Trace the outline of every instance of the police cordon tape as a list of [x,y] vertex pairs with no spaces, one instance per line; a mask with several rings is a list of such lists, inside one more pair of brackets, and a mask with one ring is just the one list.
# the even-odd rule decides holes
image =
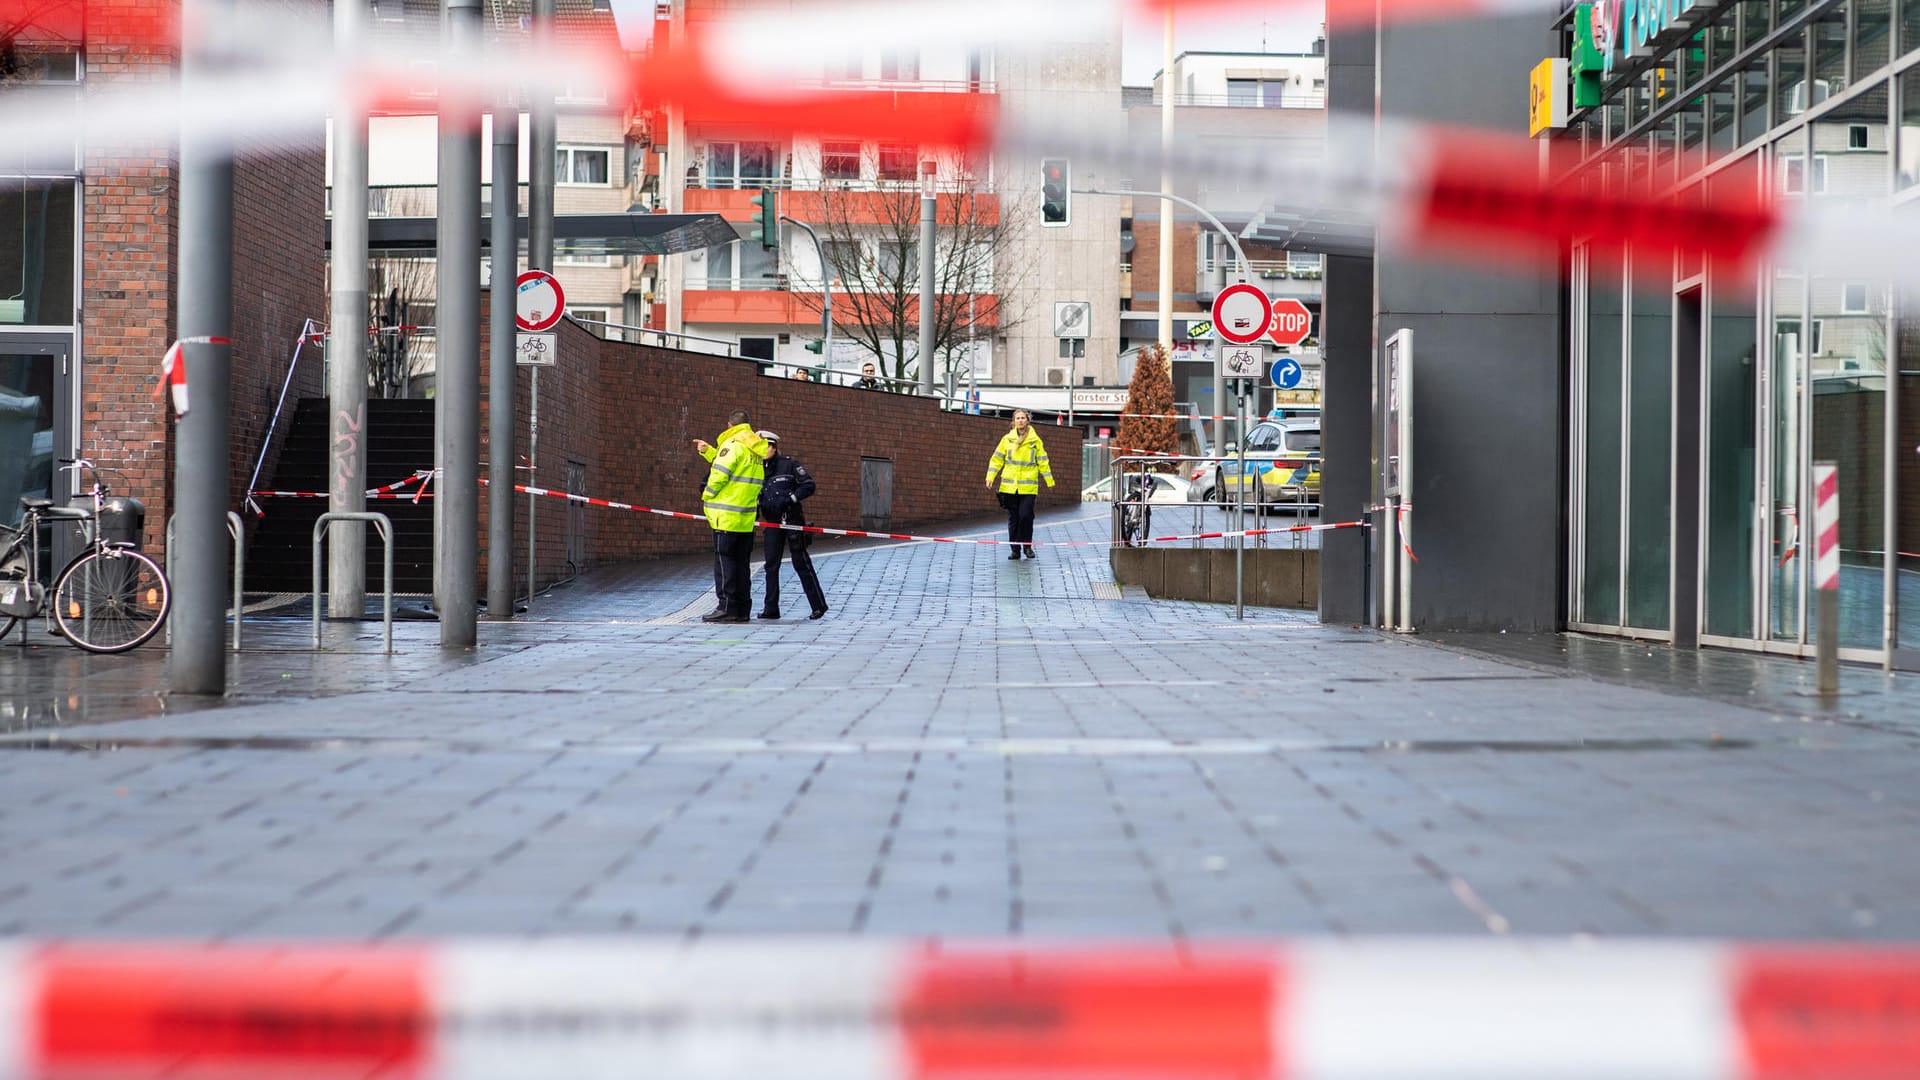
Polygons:
[[[364,490],[363,495],[367,498],[387,498],[391,499],[412,498],[412,494],[404,493],[394,494],[398,489],[422,482],[432,475],[433,470],[417,470],[414,475],[406,479],[379,487]],[[253,497],[315,498],[326,498],[332,495],[328,492],[255,490],[248,493]]]
[[1661,1078],[1665,1080],[1879,1080],[1920,1075],[1920,949],[1910,947],[1568,939],[1297,941],[1269,945],[1145,944],[1050,946],[776,938],[699,940],[466,940],[348,944],[69,942],[0,945],[0,1079],[240,1077],[566,1078],[813,1077],[841,1080],[1110,1077],[1205,1078]]
[[[1020,546],[1039,547],[1106,547],[1127,545],[1324,531],[1370,527],[1366,520],[1246,530],[1217,531],[1126,540],[1020,541]],[[832,528],[775,522],[757,521],[756,527],[826,535],[963,545],[1004,546],[1015,542],[1006,539],[945,537]],[[601,507],[647,513],[672,518],[705,522],[703,515],[636,505],[523,485],[515,485],[516,492],[562,499]]]

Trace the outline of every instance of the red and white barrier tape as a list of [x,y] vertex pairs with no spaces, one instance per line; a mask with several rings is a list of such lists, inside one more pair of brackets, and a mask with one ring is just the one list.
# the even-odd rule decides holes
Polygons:
[[[1156,543],[1322,531],[1366,527],[1366,522],[1352,521],[1260,529],[1208,532],[1147,538],[1131,541],[1021,541],[1020,546],[1043,547],[1101,547],[1122,546],[1131,543]],[[1003,546],[1014,543],[1010,540],[987,538],[961,538],[892,533],[757,521],[756,527],[835,536],[968,545]],[[600,507],[644,513],[679,519],[706,522],[703,515],[644,506],[524,485],[515,485],[516,492],[549,497]]]
[[[412,477],[376,488],[368,489],[363,493],[366,498],[375,499],[385,498],[389,499],[412,498],[407,493],[393,494],[397,490],[426,480],[431,474],[431,470],[420,470]],[[329,492],[256,490],[248,493],[253,497],[273,497],[326,498],[331,497]]]
[[808,1076],[845,1080],[1109,1077],[1292,1078],[1554,1077],[1877,1080],[1920,1074],[1920,951],[1911,947],[1777,946],[1690,942],[1439,941],[1307,942],[1268,946],[1017,947],[764,939],[683,943],[616,941],[465,941],[363,945],[79,943],[0,945],[0,1077],[408,1076],[414,1078]]

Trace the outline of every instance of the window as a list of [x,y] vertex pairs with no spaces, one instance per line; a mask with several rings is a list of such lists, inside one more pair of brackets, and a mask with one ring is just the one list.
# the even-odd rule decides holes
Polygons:
[[742,336],[738,338],[740,357],[771,362],[775,357],[776,338],[768,336]]
[[826,272],[830,279],[842,284],[859,280],[862,274],[862,257],[860,244],[855,241],[844,241],[826,240],[822,242],[826,264]]
[[913,181],[917,179],[919,154],[917,146],[898,144],[882,144],[878,148],[878,179],[892,181]]
[[612,321],[610,309],[603,307],[568,305],[565,310],[568,317],[584,322],[586,329],[598,336],[608,337],[608,326],[601,325]]
[[1848,149],[1853,150],[1863,150],[1869,147],[1869,125],[1861,124],[1848,125]]
[[780,177],[781,170],[777,162],[777,146],[769,142],[750,142],[716,141],[708,145],[703,183],[708,189],[724,189],[761,187]]
[[1783,193],[1788,195],[1823,194],[1827,191],[1827,167],[1828,159],[1826,155],[1815,155],[1813,159],[1812,186],[1808,189],[1804,157],[1797,155],[1782,155],[1780,161]]
[[613,265],[613,256],[605,254],[594,254],[564,253],[556,252],[554,258],[555,266],[572,266],[605,268]]
[[[1808,340],[1804,343],[1806,356],[1817,356],[1822,352],[1823,340],[1824,320],[1816,319],[1811,321],[1811,329]],[[1801,329],[1801,322],[1798,318],[1776,319],[1776,334],[1783,338],[1791,336],[1797,340]]]
[[861,144],[857,142],[823,141],[821,145],[821,176],[823,180],[857,181],[861,176]]
[[1868,314],[1870,310],[1867,283],[1843,283],[1841,309],[1843,314]]
[[1058,342],[1058,350],[1060,359],[1079,359],[1085,357],[1085,339],[1074,339],[1060,338]]
[[71,325],[75,320],[74,296],[75,184],[71,180],[0,178],[0,325]]
[[1281,107],[1286,84],[1286,79],[1227,79],[1228,106],[1243,107],[1261,107],[1274,108]]
[[917,50],[884,51],[881,56],[880,78],[884,81],[918,81],[920,77],[920,59]]
[[560,147],[556,149],[555,170],[555,182],[560,185],[575,186],[604,186],[610,184],[611,172],[611,150],[604,148]]

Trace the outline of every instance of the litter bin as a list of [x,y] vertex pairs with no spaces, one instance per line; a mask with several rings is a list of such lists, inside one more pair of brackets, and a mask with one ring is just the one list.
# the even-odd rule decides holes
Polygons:
[[139,549],[143,536],[145,511],[143,503],[138,499],[122,496],[103,498],[98,515],[98,528],[102,540],[109,543],[128,543]]

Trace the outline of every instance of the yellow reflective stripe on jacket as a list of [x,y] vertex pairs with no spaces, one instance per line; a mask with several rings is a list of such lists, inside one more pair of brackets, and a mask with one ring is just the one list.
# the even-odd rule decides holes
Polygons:
[[999,476],[999,489],[1002,493],[1023,494],[1037,494],[1043,478],[1049,487],[1054,485],[1049,459],[1042,441],[1030,428],[1026,439],[1020,440],[1013,431],[1004,435],[992,456],[985,480],[990,483]]

